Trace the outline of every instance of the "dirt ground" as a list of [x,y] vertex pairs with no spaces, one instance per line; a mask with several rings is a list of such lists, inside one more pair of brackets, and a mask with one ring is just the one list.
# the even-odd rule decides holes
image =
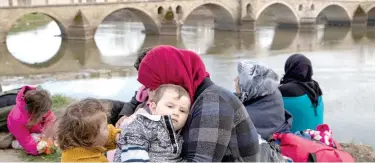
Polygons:
[[344,151],[348,152],[355,158],[356,162],[375,162],[375,151],[371,146],[365,145],[358,145],[350,143],[341,143],[341,145]]
[[60,155],[62,155],[58,152],[55,153],[50,155],[33,156],[27,155],[24,151],[20,150],[8,149],[6,150],[0,150],[0,162],[60,162]]
[[[45,156],[37,156],[35,157],[26,155],[23,151],[17,150],[10,149],[6,150],[0,150],[0,162],[58,162],[60,161],[60,157],[59,153],[53,155]],[[356,145],[349,143],[341,143],[342,146],[344,150],[352,154],[352,155],[356,160],[356,162],[375,162],[375,155],[374,150],[372,147],[365,145]]]
[[10,150],[0,150],[0,161],[3,162],[23,162],[28,161],[24,159],[24,155],[22,151],[9,149]]

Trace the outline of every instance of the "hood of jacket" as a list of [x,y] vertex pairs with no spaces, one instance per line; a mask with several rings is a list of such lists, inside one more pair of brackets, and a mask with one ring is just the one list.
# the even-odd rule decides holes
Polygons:
[[274,93],[278,88],[279,82],[278,75],[270,68],[263,64],[259,62],[251,61],[242,61],[238,63],[238,83],[240,91],[239,97],[242,102],[248,101],[259,97],[269,95]]

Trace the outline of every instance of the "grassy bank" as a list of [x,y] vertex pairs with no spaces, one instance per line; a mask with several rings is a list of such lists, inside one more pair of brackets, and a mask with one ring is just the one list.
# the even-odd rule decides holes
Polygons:
[[68,105],[72,102],[73,102],[73,99],[70,98],[63,95],[57,94],[58,95],[54,95],[51,97],[52,101],[52,107],[54,112],[61,110],[62,108],[67,106]]
[[[32,156],[28,155],[24,152],[20,150],[14,150],[10,149],[8,150],[0,150],[0,158],[7,158],[7,160],[3,160],[1,161],[23,162],[60,162],[61,155],[61,151],[54,152],[56,153],[50,155]],[[341,145],[345,151],[349,152],[356,160],[356,162],[375,162],[375,155],[374,150],[371,146],[355,144],[353,143],[341,143]],[[64,110],[64,108],[70,104],[75,101],[74,100],[70,98],[63,95],[53,95],[52,98],[53,106],[53,110],[57,117],[59,117]]]
[[27,31],[28,30],[32,30],[37,28],[40,26],[47,24],[52,21],[53,21],[51,18],[46,15],[38,13],[34,13],[36,14],[28,14],[24,16],[17,20],[18,21],[14,23],[11,30],[10,31],[11,33]]

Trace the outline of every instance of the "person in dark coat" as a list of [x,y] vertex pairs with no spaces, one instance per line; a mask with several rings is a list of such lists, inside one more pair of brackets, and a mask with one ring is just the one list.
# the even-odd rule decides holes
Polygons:
[[284,108],[282,96],[278,88],[279,83],[278,79],[278,75],[271,69],[264,65],[258,62],[248,61],[242,61],[238,63],[238,75],[235,79],[235,83],[236,93],[245,106],[247,111],[257,130],[263,139],[267,140],[276,132],[286,132],[290,131],[291,126],[292,122],[292,117]]
[[288,58],[284,67],[285,73],[280,83],[279,89],[282,93],[284,104],[285,109],[289,111],[294,118],[292,125],[292,132],[301,131],[307,129],[315,129],[318,125],[323,123],[324,115],[324,107],[321,89],[319,85],[316,81],[312,79],[313,71],[311,62],[308,58],[301,54],[294,54]]

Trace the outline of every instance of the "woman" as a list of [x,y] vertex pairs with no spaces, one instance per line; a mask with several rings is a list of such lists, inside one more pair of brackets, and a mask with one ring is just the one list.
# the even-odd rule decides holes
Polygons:
[[238,75],[235,79],[235,85],[236,93],[245,106],[258,132],[264,140],[268,140],[276,132],[289,132],[291,127],[292,119],[291,115],[284,109],[283,103],[282,96],[278,88],[279,83],[278,80],[278,76],[273,70],[262,64],[258,62],[248,61],[242,61],[238,63]]
[[316,126],[323,123],[324,109],[323,101],[322,96],[322,92],[319,85],[316,81],[312,79],[313,72],[311,63],[308,58],[301,54],[294,54],[288,58],[285,64],[285,74],[281,81],[279,88],[282,94],[285,108],[287,110],[291,113],[294,118],[292,125],[292,132],[300,131],[307,129],[316,129]]
[[147,88],[154,90],[163,84],[174,84],[179,85],[186,89],[190,96],[192,103],[191,111],[186,124],[182,132],[184,142],[181,157],[187,162],[199,162],[242,161],[249,162],[258,161],[257,158],[259,149],[257,132],[251,120],[245,110],[242,104],[235,95],[221,87],[213,83],[210,79],[203,62],[198,55],[191,51],[179,49],[171,46],[158,46],[149,51],[141,63],[138,72],[138,81]]

